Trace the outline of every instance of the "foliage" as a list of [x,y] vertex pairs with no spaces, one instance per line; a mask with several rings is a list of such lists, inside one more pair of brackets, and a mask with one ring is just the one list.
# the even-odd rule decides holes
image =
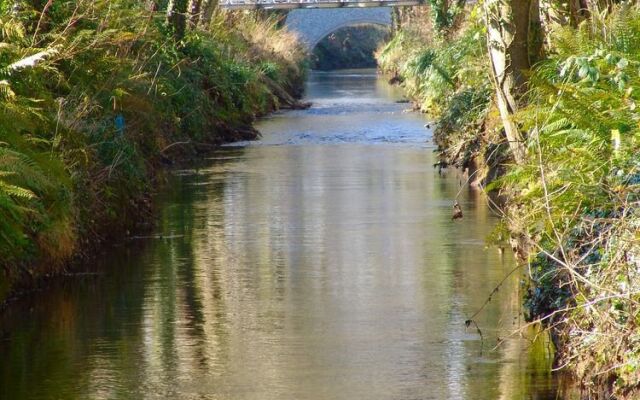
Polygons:
[[[640,293],[638,230],[640,221],[637,211],[640,199],[638,152],[640,148],[640,114],[638,109],[640,77],[640,10],[636,6],[622,5],[607,13],[595,15],[577,28],[559,27],[552,33],[553,50],[548,59],[537,67],[530,84],[529,105],[516,116],[523,128],[529,132],[527,163],[513,168],[502,180],[503,189],[512,195],[509,214],[512,231],[526,242],[537,260],[546,260],[544,275],[532,273],[536,293],[548,294],[547,298],[531,296],[529,305],[532,314],[546,321],[555,328],[563,342],[562,363],[570,368],[590,391],[614,383],[613,390],[618,397],[632,397],[640,384],[638,372],[640,356],[636,350],[640,341],[637,330],[640,314],[637,310]],[[558,290],[571,292],[570,301],[566,304],[559,300]],[[530,265],[541,265],[534,260]]]
[[73,248],[69,243],[73,238],[74,232],[65,232],[59,237],[55,237],[69,225],[72,214],[69,204],[70,196],[70,183],[62,162],[50,154],[51,144],[50,137],[37,135],[39,130],[47,126],[42,110],[44,98],[32,97],[45,85],[40,74],[52,71],[52,67],[44,64],[46,51],[40,48],[23,47],[27,40],[24,27],[18,20],[0,18],[0,33],[2,53],[0,53],[1,77],[0,90],[0,182],[0,257],[4,264],[24,263],[38,245],[55,255],[68,255]]
[[374,53],[380,44],[388,39],[389,34],[389,30],[383,27],[375,25],[358,25],[340,29],[327,36],[316,45],[312,57],[312,68],[323,70],[350,68],[369,68],[377,66]]
[[640,338],[637,327],[640,323],[640,246],[638,241],[640,193],[640,113],[638,109],[640,80],[640,6],[623,3],[600,8],[596,4],[590,9],[589,18],[574,26],[557,22],[547,26],[546,51],[548,58],[536,66],[530,77],[525,107],[514,117],[519,126],[527,135],[527,161],[521,165],[507,165],[500,125],[492,110],[484,29],[471,12],[463,26],[449,37],[418,34],[439,23],[432,18],[409,23],[377,54],[381,68],[403,84],[411,98],[425,111],[438,120],[436,136],[444,160],[465,167],[468,160],[477,159],[500,166],[507,174],[489,186],[489,190],[500,187],[507,202],[505,218],[513,239],[520,244],[520,254],[528,255],[529,286],[524,299],[528,320],[543,321],[560,344],[558,364],[575,374],[588,397],[636,398],[640,390]]
[[468,13],[464,22],[453,36],[447,37],[418,34],[430,31],[421,25],[437,26],[429,23],[430,19],[423,20],[407,25],[383,48],[378,51],[377,56],[381,68],[384,72],[397,75],[402,83],[407,93],[422,110],[438,121],[435,136],[444,163],[466,167],[476,157],[481,150],[480,142],[486,139],[490,141],[496,140],[484,135],[485,123],[490,111],[491,85],[489,79],[486,55],[485,33],[478,7]]
[[459,16],[463,13],[465,2],[464,0],[429,0],[429,4],[431,7],[431,16],[433,21],[433,25],[439,33],[448,33],[454,26]]
[[64,0],[46,3],[26,1],[16,2],[19,6],[3,9],[0,15],[0,217],[0,263],[10,277],[26,266],[36,276],[64,266],[79,248],[87,248],[109,236],[119,235],[134,224],[148,205],[148,199],[158,166],[180,152],[194,152],[194,146],[171,146],[177,143],[217,143],[235,139],[234,127],[245,127],[254,116],[273,110],[280,102],[278,91],[294,93],[303,78],[305,52],[293,35],[278,29],[275,20],[234,13],[216,14],[208,27],[188,30],[184,36],[178,35],[165,22],[164,12],[149,12],[144,3],[127,0]]
[[479,13],[475,10],[467,19],[466,24],[454,39],[446,40],[432,38],[424,40],[412,34],[419,30],[410,26],[404,29],[377,54],[382,71],[401,74],[407,94],[420,103],[422,111],[428,112],[437,119],[447,106],[449,96],[460,90],[479,87],[483,90],[488,84],[487,66],[484,56],[484,40],[483,29]]

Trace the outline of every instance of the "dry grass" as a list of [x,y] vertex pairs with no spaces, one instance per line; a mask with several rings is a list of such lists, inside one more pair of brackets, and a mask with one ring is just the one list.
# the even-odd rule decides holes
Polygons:
[[294,68],[298,68],[301,60],[307,58],[307,51],[305,47],[299,40],[296,34],[278,27],[278,20],[274,17],[265,19],[257,17],[252,14],[242,13],[222,13],[219,17],[225,20],[226,26],[233,26],[233,32],[243,38],[243,41],[250,45],[242,56],[245,62],[255,62],[266,59],[276,59]]

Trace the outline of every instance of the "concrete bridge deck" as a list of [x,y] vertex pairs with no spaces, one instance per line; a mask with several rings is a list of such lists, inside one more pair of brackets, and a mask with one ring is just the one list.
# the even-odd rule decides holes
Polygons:
[[424,0],[221,0],[219,6],[224,9],[236,10],[241,9],[287,9],[310,8],[342,8],[344,7],[351,8],[385,7],[406,6],[412,6],[424,4]]

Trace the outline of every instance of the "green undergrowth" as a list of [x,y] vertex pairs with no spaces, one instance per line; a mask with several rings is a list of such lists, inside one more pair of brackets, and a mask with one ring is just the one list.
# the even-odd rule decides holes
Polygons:
[[[499,190],[506,202],[503,222],[496,232],[505,232],[517,246],[526,272],[529,277],[524,303],[525,317],[533,323],[540,322],[549,329],[558,348],[556,366],[574,377],[578,387],[578,398],[601,399],[634,399],[640,396],[640,188],[640,18],[640,7],[630,5],[617,5],[593,15],[578,26],[553,26],[546,40],[546,59],[527,72],[529,83],[525,106],[514,116],[526,137],[527,161],[518,166],[509,159],[492,99],[484,29],[471,12],[459,31],[446,39],[418,35],[430,21],[424,20],[404,26],[378,55],[381,69],[402,83],[411,99],[437,122],[435,138],[444,161],[464,168],[471,159],[489,166],[479,173],[492,182],[486,190]],[[495,175],[487,174],[492,163],[497,166]]]
[[305,54],[295,37],[277,28],[275,21],[233,13],[215,15],[209,27],[191,30],[178,41],[167,27],[163,13],[147,11],[144,2],[121,0],[0,2],[0,263],[3,273],[0,277],[0,301],[7,293],[16,279],[26,276],[34,277],[63,270],[73,256],[124,233],[138,222],[149,209],[149,196],[156,183],[156,171],[163,165],[223,142],[256,137],[250,125],[255,116],[266,113],[290,101],[302,88]]
[[483,181],[494,175],[504,157],[505,147],[500,145],[501,141],[499,131],[491,121],[497,118],[492,110],[491,96],[492,92],[486,55],[485,30],[479,8],[474,6],[457,31],[445,37],[434,35],[431,25],[433,18],[424,18],[405,25],[377,54],[380,69],[395,81],[401,83],[410,99],[414,102],[417,108],[426,113],[435,121],[434,140],[438,146],[443,164],[472,169],[481,168],[476,173],[476,180]]
[[523,165],[511,168],[500,183],[503,191],[510,194],[507,221],[511,230],[528,249],[530,256],[529,269],[533,284],[526,300],[532,319],[542,319],[554,330],[561,348],[559,363],[574,373],[583,387],[584,395],[590,398],[638,398],[640,382],[640,239],[640,159],[640,113],[636,106],[640,99],[640,12],[637,7],[619,6],[609,16],[597,16],[575,28],[557,28],[550,37],[550,56],[538,66],[531,78],[529,105],[515,117],[528,133],[528,161]]

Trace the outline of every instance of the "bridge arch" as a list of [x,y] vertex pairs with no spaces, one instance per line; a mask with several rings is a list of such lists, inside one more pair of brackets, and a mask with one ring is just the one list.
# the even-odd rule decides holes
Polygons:
[[370,24],[387,26],[391,26],[391,8],[387,7],[379,7],[375,8],[330,8],[296,9],[290,11],[285,24],[289,30],[296,33],[302,41],[311,50],[325,37],[341,28],[354,25],[365,24]]

